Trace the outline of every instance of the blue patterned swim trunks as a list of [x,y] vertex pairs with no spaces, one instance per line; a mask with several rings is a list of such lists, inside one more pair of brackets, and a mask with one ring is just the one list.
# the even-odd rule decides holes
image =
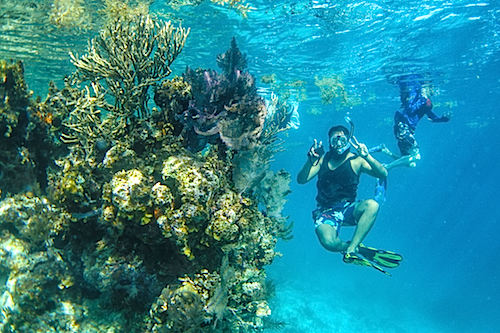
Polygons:
[[338,233],[339,228],[342,224],[347,225],[355,225],[354,215],[353,214],[354,208],[356,203],[354,202],[342,201],[337,203],[331,207],[327,208],[318,208],[312,212],[315,228],[323,224],[327,224],[332,226],[337,229]]

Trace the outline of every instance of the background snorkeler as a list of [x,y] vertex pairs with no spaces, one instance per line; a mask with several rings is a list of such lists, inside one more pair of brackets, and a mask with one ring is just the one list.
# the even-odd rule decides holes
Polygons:
[[424,85],[425,82],[420,74],[410,74],[399,77],[397,82],[400,89],[400,93],[401,107],[395,112],[394,119],[394,134],[402,156],[393,153],[384,145],[380,145],[371,149],[370,152],[374,152],[381,151],[395,160],[385,166],[387,170],[400,166],[416,167],[416,161],[421,159],[419,147],[415,137],[415,131],[419,121],[425,116],[433,122],[448,122],[451,118],[451,112],[447,112],[440,117],[435,114],[432,110],[433,106],[430,97],[430,85]]

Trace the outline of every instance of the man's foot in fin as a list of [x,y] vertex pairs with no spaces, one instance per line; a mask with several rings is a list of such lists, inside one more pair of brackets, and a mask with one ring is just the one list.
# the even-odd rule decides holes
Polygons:
[[343,261],[346,263],[360,265],[360,266],[364,266],[371,267],[387,275],[391,276],[391,274],[386,271],[381,267],[374,263],[364,258],[358,254],[356,253],[345,253],[343,257]]
[[387,268],[394,268],[398,267],[403,259],[401,255],[396,252],[378,249],[360,244],[358,247],[358,252],[364,257],[368,260]]
[[380,152],[384,150],[385,149],[387,149],[385,145],[386,144],[381,144],[376,146],[368,149],[369,153]]
[[383,204],[386,200],[387,179],[387,178],[382,179],[378,178],[377,181],[375,189],[374,200],[378,202],[379,204]]

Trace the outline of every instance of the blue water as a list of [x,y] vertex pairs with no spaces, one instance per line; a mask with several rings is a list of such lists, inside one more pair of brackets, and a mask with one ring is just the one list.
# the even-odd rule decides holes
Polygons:
[[[216,68],[215,57],[229,47],[231,37],[235,36],[242,51],[247,54],[250,72],[258,78],[274,72],[281,81],[304,80],[309,98],[300,103],[301,127],[283,137],[285,150],[276,156],[274,163],[276,169],[284,168],[292,174],[292,190],[285,212],[295,224],[293,240],[278,244],[282,254],[269,269],[269,275],[276,283],[276,296],[272,301],[273,318],[288,323],[283,332],[494,332],[500,330],[499,232],[500,210],[498,203],[500,183],[498,173],[500,159],[498,149],[500,128],[498,118],[500,92],[500,7],[496,1],[470,1],[260,1],[249,2],[255,9],[245,20],[233,11],[206,3],[194,8],[186,8],[174,13],[191,32],[184,51],[174,65],[174,74],[184,71],[185,66]],[[368,268],[343,264],[340,255],[328,252],[321,247],[315,236],[311,218],[315,195],[314,182],[299,186],[294,180],[305,159],[305,155],[314,138],[325,141],[328,127],[341,122],[348,111],[355,124],[358,139],[370,146],[385,142],[392,150],[397,150],[392,132],[392,115],[399,106],[398,88],[390,82],[398,75],[412,72],[423,73],[433,81],[435,113],[453,111],[453,117],[450,123],[436,124],[422,120],[416,131],[423,158],[416,169],[395,169],[390,172],[387,198],[365,243],[399,251],[405,258],[403,264],[388,277]],[[69,49],[83,53],[88,35],[51,31],[40,35],[30,51],[16,52],[11,44],[4,42],[0,53],[25,60],[28,83],[36,94],[44,95],[48,79],[59,80],[73,69],[66,55]],[[313,78],[340,74],[350,94],[362,102],[351,109],[322,104]],[[359,199],[372,196],[374,180],[365,175],[361,180]],[[164,2],[155,1],[152,10],[165,9]],[[321,115],[310,114],[311,107],[321,111]],[[23,31],[9,31],[13,36]]]
[[[366,268],[343,264],[339,255],[326,252],[315,239],[310,213],[314,206],[315,186],[294,184],[286,212],[296,224],[293,240],[280,246],[284,255],[271,269],[271,275],[278,281],[274,315],[290,322],[286,332],[491,332],[499,331],[500,299],[498,253],[500,247],[497,236],[500,213],[497,202],[500,182],[497,171],[500,159],[497,150],[499,139],[498,108],[500,67],[499,62],[499,10],[492,3],[472,6],[434,2],[406,4],[403,14],[388,10],[391,2],[378,3],[387,10],[376,9],[378,23],[370,20],[343,36],[335,36],[320,22],[322,38],[306,51],[317,65],[317,71],[309,67],[314,76],[332,70],[344,73],[363,99],[363,105],[339,112],[324,106],[323,115],[315,117],[303,112],[302,127],[288,137],[290,148],[277,159],[276,164],[297,174],[305,160],[305,154],[314,137],[326,141],[326,132],[331,125],[342,122],[343,114],[348,111],[355,122],[357,136],[370,146],[383,142],[396,151],[390,119],[400,104],[397,87],[389,83],[385,77],[407,71],[433,72],[435,87],[441,92],[432,98],[438,115],[450,109],[454,115],[450,123],[436,124],[423,120],[416,131],[423,158],[416,169],[395,169],[390,172],[387,202],[382,207],[374,227],[367,238],[365,243],[397,250],[404,254],[405,262],[389,278]],[[364,176],[358,198],[366,198],[372,195],[374,180]],[[354,56],[350,58],[336,57],[355,47]],[[359,7],[373,8],[374,4],[362,2]],[[317,102],[304,102],[300,111]],[[434,16],[420,20],[414,20],[433,12]],[[445,106],[447,101],[454,101],[452,109]],[[366,101],[371,94],[376,96],[374,100]]]

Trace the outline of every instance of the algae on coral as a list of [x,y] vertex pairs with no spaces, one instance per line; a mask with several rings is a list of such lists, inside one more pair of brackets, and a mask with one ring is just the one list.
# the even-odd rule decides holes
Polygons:
[[[243,69],[245,62],[234,41],[229,51],[218,59],[225,73],[206,70],[187,72],[183,78],[166,79],[188,33],[143,16],[132,22],[116,22],[106,28],[90,47],[88,56],[73,58],[79,83],[68,80],[61,90],[52,85],[47,100],[31,102],[30,110],[36,117],[26,118],[29,125],[44,123],[38,135],[60,147],[65,144],[69,149],[55,149],[47,152],[54,162],[46,167],[45,181],[49,184],[36,193],[16,194],[9,190],[5,195],[14,197],[0,201],[0,252],[0,273],[5,276],[0,303],[3,309],[2,331],[67,331],[194,332],[262,330],[270,313],[265,267],[277,256],[276,243],[286,228],[281,212],[288,189],[289,176],[285,171],[273,172],[268,169],[278,131],[270,131],[264,136],[266,107],[261,97],[257,96],[253,77]],[[164,33],[166,50],[159,52],[151,33]],[[145,94],[150,87],[155,88],[157,109],[149,108]],[[120,45],[131,45],[132,53],[121,53],[108,47]],[[138,47],[153,45],[156,53],[137,54]],[[245,179],[248,168],[261,170],[260,174]],[[188,117],[196,112],[206,117],[203,123]],[[199,134],[215,128],[216,135]],[[142,64],[130,77],[133,64]],[[212,124],[208,118],[214,113],[219,116]],[[195,146],[190,138],[200,139]],[[205,113],[204,107],[211,107],[210,113]]]

